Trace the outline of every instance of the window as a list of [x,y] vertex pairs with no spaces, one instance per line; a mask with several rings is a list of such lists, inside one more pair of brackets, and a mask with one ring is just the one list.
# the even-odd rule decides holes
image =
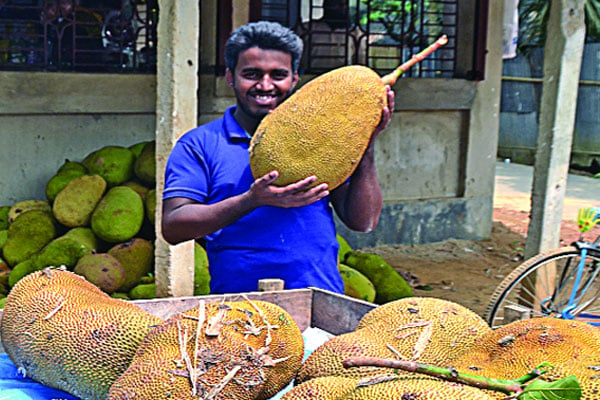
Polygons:
[[11,70],[79,71],[84,72],[155,72],[156,64],[156,33],[158,14],[158,0],[0,0],[0,70]]

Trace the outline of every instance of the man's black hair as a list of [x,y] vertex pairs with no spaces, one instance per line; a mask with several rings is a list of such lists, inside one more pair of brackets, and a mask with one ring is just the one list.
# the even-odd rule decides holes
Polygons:
[[262,21],[248,23],[242,26],[233,31],[226,44],[225,51],[225,60],[227,68],[233,73],[237,64],[239,54],[244,51],[250,48],[255,47],[265,50],[279,50],[291,54],[292,58],[292,67],[294,73],[298,72],[301,57],[303,49],[303,41],[291,30],[283,26],[276,22]]

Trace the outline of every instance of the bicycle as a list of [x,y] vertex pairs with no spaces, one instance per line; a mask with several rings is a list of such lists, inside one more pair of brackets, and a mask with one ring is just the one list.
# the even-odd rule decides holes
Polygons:
[[600,234],[593,242],[583,240],[583,233],[587,232],[600,221],[600,208],[593,207],[578,210],[578,228],[581,233],[580,239],[569,246],[555,249],[541,253],[525,261],[511,272],[497,287],[491,296],[484,317],[493,329],[516,320],[539,317],[552,317],[573,320],[581,320],[600,327]]

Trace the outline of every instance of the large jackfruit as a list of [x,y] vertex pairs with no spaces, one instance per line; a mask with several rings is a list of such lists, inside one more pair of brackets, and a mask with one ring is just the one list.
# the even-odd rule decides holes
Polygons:
[[280,174],[274,184],[282,186],[298,181],[311,175],[317,176],[317,183],[328,182],[330,190],[338,186],[348,178],[357,167],[369,143],[372,133],[380,120],[383,108],[387,103],[385,84],[380,76],[370,68],[363,66],[348,66],[333,70],[312,80],[306,84],[262,120],[253,136],[250,147],[250,166],[255,179],[262,176],[273,170],[277,170]]
[[88,226],[93,212],[96,207],[104,195],[107,185],[106,181],[99,175],[83,175],[70,181],[56,196],[53,203],[52,210],[57,220],[62,224],[68,227],[73,227]]
[[116,186],[133,178],[134,174],[135,155],[130,149],[120,146],[106,146],[89,154],[81,163],[86,167],[90,174],[96,174],[102,176],[110,187]]
[[340,263],[338,265],[338,269],[342,278],[344,286],[344,294],[348,296],[371,302],[375,301],[376,293],[374,285],[367,277],[355,269]]
[[313,379],[298,385],[294,387],[289,391],[283,395],[282,400],[303,400],[307,399],[316,400],[343,400],[354,391],[359,380],[357,379],[332,376],[326,376]]
[[30,274],[19,281],[9,293],[2,318],[1,338],[3,346],[13,362],[28,377],[47,386],[62,390],[82,399],[103,399],[111,385],[128,367],[139,345],[151,326],[159,324],[161,320],[130,303],[109,297],[95,286],[73,273],[55,269],[45,269]]
[[32,210],[22,213],[10,226],[7,233],[7,240],[2,249],[4,259],[9,265],[14,266],[28,259],[39,251],[56,236],[56,229],[54,221],[50,214],[45,210]]
[[144,205],[140,196],[131,188],[124,186],[115,186],[109,190],[99,202],[92,214],[91,219],[91,227],[94,233],[101,239],[110,243],[116,243],[126,241],[132,238],[140,231],[144,218]]
[[180,400],[202,398],[248,400],[252,399],[261,400],[271,398],[291,381],[300,365],[303,355],[303,340],[300,330],[290,315],[283,309],[275,304],[259,301],[240,301],[234,302],[199,304],[199,306],[173,317],[155,328],[148,334],[127,371],[115,382],[108,395],[108,400],[143,399],[160,399],[171,398]]

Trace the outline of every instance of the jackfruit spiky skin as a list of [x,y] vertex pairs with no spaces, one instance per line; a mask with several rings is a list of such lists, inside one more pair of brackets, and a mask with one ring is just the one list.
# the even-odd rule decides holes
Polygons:
[[348,396],[343,400],[397,400],[404,399],[427,400],[455,399],[468,400],[486,400],[501,399],[507,397],[504,394],[496,395],[491,392],[474,387],[457,383],[440,380],[434,378],[422,377],[411,378],[409,377],[400,377],[395,380],[368,385],[357,388]]
[[366,328],[346,333],[332,338],[317,348],[303,363],[295,380],[296,384],[303,383],[319,377],[334,376],[354,379],[374,376],[387,373],[393,373],[393,369],[373,367],[344,368],[341,362],[350,357],[368,357],[397,358],[387,344],[394,345],[383,338],[376,326],[371,326]]
[[338,186],[348,178],[357,167],[369,143],[371,135],[380,120],[383,108],[387,104],[386,90],[382,80],[373,70],[364,66],[348,66],[333,70],[314,79],[306,84],[262,120],[253,136],[250,147],[250,167],[255,178],[261,177],[273,170],[279,171],[279,176],[275,182],[276,185],[283,186],[313,175],[317,176],[316,184],[327,182],[330,190]]
[[544,317],[516,321],[502,326],[483,336],[478,343],[454,362],[453,366],[459,370],[491,378],[510,379],[525,375],[543,362],[548,362],[555,367],[551,372],[542,375],[541,379],[552,381],[572,375],[576,376],[582,388],[582,399],[600,399],[600,383],[597,378],[598,372],[591,368],[600,364],[600,329],[581,321]]
[[388,302],[414,295],[412,289],[403,277],[380,255],[355,251],[351,251],[346,254],[344,263],[358,271],[367,277],[373,284],[375,288],[376,294],[374,302],[378,304],[384,304]]
[[41,210],[46,212],[50,214],[52,213],[50,205],[46,200],[24,200],[16,203],[11,207],[8,213],[8,225],[12,224],[19,216],[28,211],[37,210]]
[[118,244],[109,249],[107,253],[117,259],[124,269],[125,273],[125,282],[116,291],[127,292],[133,288],[140,280],[144,276],[154,271],[154,246],[150,241],[140,238],[134,238],[128,241]]
[[356,329],[361,329],[371,326],[376,326],[375,330],[381,338],[391,345],[406,359],[413,359],[421,337],[428,340],[420,341],[424,345],[415,361],[442,366],[450,365],[452,361],[478,344],[483,336],[490,334],[492,330],[483,318],[468,308],[450,301],[431,297],[410,297],[391,302],[378,307],[365,314],[358,324]]
[[108,191],[98,204],[92,213],[91,222],[91,227],[95,234],[101,239],[109,243],[117,243],[129,240],[135,236],[139,231],[142,225],[144,217],[144,206],[140,196],[131,188],[123,186],[115,186]]
[[52,206],[52,210],[55,217],[60,223],[68,227],[72,227],[89,226],[91,217],[94,210],[104,195],[107,185],[106,181],[100,175],[83,175],[70,181],[56,196]]
[[73,273],[54,269],[46,269],[31,274],[20,280],[11,290],[3,313],[1,337],[3,346],[15,365],[35,381],[67,392],[81,399],[103,399],[111,385],[128,367],[139,345],[151,326],[159,324],[161,320],[130,303],[109,297],[95,286]]
[[[288,313],[277,305],[260,301],[240,301],[238,302],[209,303],[176,315],[154,329],[146,336],[128,370],[115,382],[108,395],[108,400],[173,398],[183,400],[187,399],[204,398],[213,386],[223,382],[223,388],[214,399],[263,400],[272,397],[290,382],[300,365],[303,355],[303,342],[300,330]],[[189,374],[190,366],[198,368],[197,392],[193,397]],[[216,336],[207,335],[207,321],[219,321],[223,324],[215,332]],[[229,381],[223,379],[237,366],[241,367]],[[189,367],[184,360],[182,349],[190,358]],[[199,330],[201,310],[205,312],[205,318]]]
[[10,225],[7,234],[7,240],[2,250],[4,259],[9,265],[14,266],[23,261],[28,259],[39,251],[56,236],[56,229],[54,221],[51,215],[45,210],[32,210],[19,214],[18,218]]
[[348,296],[371,302],[375,301],[376,295],[376,290],[372,282],[368,278],[358,271],[344,264],[339,264],[338,268],[344,284],[344,294]]
[[130,149],[120,146],[106,146],[89,154],[81,163],[86,167],[90,174],[96,174],[102,176],[110,187],[118,185],[132,179],[134,175],[133,171],[135,160],[135,155]]
[[111,255],[106,253],[87,254],[80,258],[74,268],[73,272],[84,277],[88,281],[96,286],[106,293],[112,293],[122,286],[126,279],[126,273],[123,267],[117,259]]
[[316,400],[344,400],[355,388],[359,380],[350,378],[329,376],[316,378],[293,387],[291,390],[284,394],[281,400],[303,400],[307,399]]

